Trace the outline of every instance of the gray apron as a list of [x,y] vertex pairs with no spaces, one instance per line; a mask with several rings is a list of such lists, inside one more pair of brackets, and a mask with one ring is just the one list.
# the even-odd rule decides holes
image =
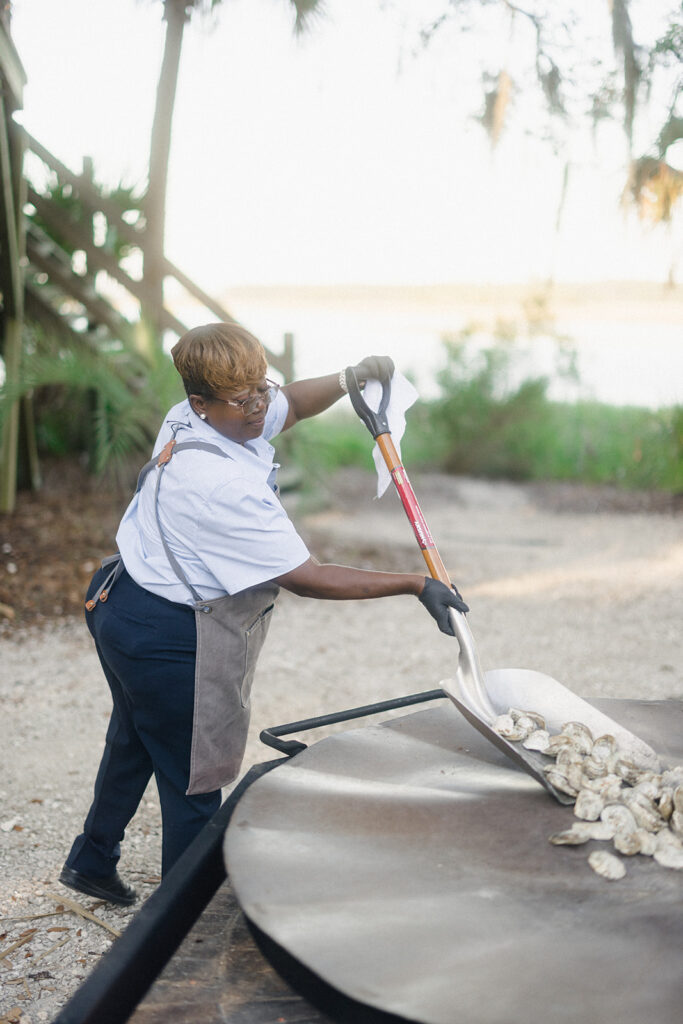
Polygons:
[[[250,716],[250,694],[258,656],[266,636],[279,587],[270,582],[212,600],[204,600],[190,582],[168,545],[159,518],[159,491],[164,468],[174,454],[190,449],[209,451],[225,458],[231,458],[220,447],[201,441],[176,442],[172,439],[158,456],[141,469],[136,488],[137,494],[150,471],[158,469],[155,493],[155,515],[164,551],[173,570],[192,595],[197,635],[193,724],[190,773],[187,795],[206,793],[227,785],[238,776],[245,750]],[[119,554],[103,560],[102,566],[112,566],[110,575],[86,606],[91,611],[98,600],[104,601],[124,566]]]

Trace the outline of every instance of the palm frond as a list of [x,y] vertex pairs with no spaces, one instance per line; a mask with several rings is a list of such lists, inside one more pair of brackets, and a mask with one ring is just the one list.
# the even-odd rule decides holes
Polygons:
[[674,168],[664,161],[648,156],[632,161],[628,180],[622,196],[622,202],[634,204],[641,219],[656,223],[670,223],[676,205],[683,194],[683,172]]
[[290,0],[290,4],[295,8],[295,17],[294,30],[295,34],[299,36],[309,30],[314,20],[323,17],[326,12],[326,5],[325,0]]
[[16,401],[26,394],[37,395],[35,407],[40,430],[41,415],[52,419],[48,434],[54,438],[54,416],[77,424],[76,434],[70,429],[68,440],[86,439],[92,471],[99,473],[120,468],[147,455],[165,411],[182,398],[182,385],[170,358],[159,350],[151,360],[128,348],[118,348],[110,351],[92,348],[65,348],[37,330],[33,330],[27,346],[28,355],[19,373],[6,380],[0,390],[0,428],[5,417]]

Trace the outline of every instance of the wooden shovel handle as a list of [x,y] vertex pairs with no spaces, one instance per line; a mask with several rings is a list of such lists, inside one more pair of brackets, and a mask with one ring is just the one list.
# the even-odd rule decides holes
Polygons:
[[390,433],[376,435],[376,441],[389,471],[426,563],[431,577],[439,580],[450,587],[452,583],[434,542],[404,467],[401,462]]

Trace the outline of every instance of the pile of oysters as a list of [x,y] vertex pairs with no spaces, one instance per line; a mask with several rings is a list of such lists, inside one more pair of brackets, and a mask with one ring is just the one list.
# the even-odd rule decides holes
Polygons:
[[[615,738],[607,734],[594,738],[589,728],[581,722],[567,722],[558,734],[550,734],[542,717],[538,713],[510,708],[507,713],[497,717],[492,728],[507,741],[519,742],[527,749],[539,752],[553,760],[544,769],[549,782],[557,789],[575,798],[574,813],[580,820],[567,829],[551,835],[548,840],[555,845],[578,845],[593,840],[611,841],[615,851],[626,856],[640,855],[650,856],[664,867],[683,870],[683,766],[676,766],[657,773],[638,766],[624,757]],[[624,860],[605,850],[595,850],[588,856],[588,862],[595,872],[609,880],[621,879],[627,873]]]

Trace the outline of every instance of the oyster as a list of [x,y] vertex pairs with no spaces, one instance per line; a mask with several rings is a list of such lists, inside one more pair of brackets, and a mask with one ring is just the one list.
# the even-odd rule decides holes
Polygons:
[[654,859],[662,866],[679,870],[683,869],[683,842],[674,833],[667,829],[664,829],[655,836],[656,847],[653,854]]
[[536,728],[522,741],[522,745],[527,749],[535,751],[544,752],[548,749],[549,735],[548,731],[542,728]]
[[669,844],[665,844],[656,848],[653,855],[655,861],[664,867],[680,870],[683,870],[683,848]]
[[618,759],[614,767],[615,773],[631,785],[635,785],[640,779],[642,774],[642,770],[632,762],[624,759]]
[[608,880],[617,880],[623,878],[627,872],[624,865],[618,858],[606,851],[602,850],[595,850],[588,856],[588,863],[595,872]]
[[526,730],[518,728],[512,716],[508,714],[499,715],[495,720],[492,726],[493,730],[505,739],[512,741],[518,741],[526,738]]
[[[628,856],[632,856],[641,852],[642,846],[642,842],[640,834],[643,830],[637,830],[633,832],[617,832],[614,836],[613,840],[614,848],[619,852]],[[651,835],[646,832],[645,835]]]
[[546,752],[551,756],[556,756],[562,748],[567,747],[575,749],[575,746],[571,737],[559,733],[554,735],[550,736],[548,747]]
[[515,742],[523,740],[536,729],[545,726],[542,717],[532,712],[526,712],[510,707],[506,714],[498,716],[493,725],[493,729],[505,738]]
[[621,799],[631,812],[638,826],[653,832],[666,826],[654,803],[651,799],[634,789],[626,789],[622,794]]
[[652,775],[643,777],[640,781],[636,782],[633,786],[634,791],[643,794],[653,801],[658,799],[662,792],[661,777],[653,774]]
[[615,831],[624,832],[634,832],[637,827],[636,821],[630,809],[621,803],[611,803],[606,805],[599,815],[601,820],[608,823],[614,827]]
[[683,786],[683,765],[681,766],[674,766],[666,770],[662,774],[662,785],[671,787],[675,789],[680,786]]
[[599,820],[594,822],[583,821],[574,823],[573,827],[585,832],[592,839],[603,841],[613,838],[614,834],[614,827],[608,822]]
[[652,856],[657,848],[657,836],[654,834],[643,829],[637,829],[634,835],[638,836],[640,844],[640,854],[647,856]]
[[550,765],[544,769],[548,782],[555,788],[571,796],[577,797],[578,789],[573,786],[569,781],[566,774],[562,771],[557,769],[555,765]]
[[629,809],[632,811],[638,827],[643,828],[650,832],[657,832],[661,829],[667,826],[657,811],[653,811],[637,803],[630,805]]
[[675,811],[683,813],[683,785],[679,785],[674,789],[672,798],[673,800],[673,807]]
[[589,821],[594,821],[598,820],[605,805],[604,799],[600,794],[588,789],[581,789],[577,796],[574,808],[574,814],[579,818]]
[[579,750],[571,743],[562,746],[557,752],[556,761],[557,765],[583,764],[583,756]]
[[516,727],[520,730],[523,730],[527,736],[529,735],[538,728],[537,723],[528,715],[520,715],[515,722]]
[[551,834],[548,838],[550,843],[554,845],[580,845],[588,842],[591,837],[583,832],[577,831],[574,826],[567,829]]
[[584,775],[584,779],[583,788],[589,789],[602,795],[606,802],[618,800],[622,792],[622,780],[616,775],[610,773],[593,779]]
[[594,779],[606,776],[609,772],[609,766],[607,762],[603,760],[594,758],[592,754],[587,756],[583,762],[583,770],[588,778]]
[[555,845],[578,845],[593,840],[606,840],[611,839],[614,833],[612,827],[606,823],[597,821],[581,821],[573,823],[571,827],[551,835],[548,840]]
[[618,747],[615,739],[611,734],[606,734],[597,738],[593,744],[590,754],[591,758],[595,761],[602,762],[609,762],[618,756]]
[[571,763],[561,766],[561,769],[566,775],[569,785],[578,792],[587,787],[586,784],[586,778],[583,772],[581,762],[577,763]]
[[666,847],[672,847],[683,850],[683,842],[672,832],[668,830],[662,830],[655,836],[657,849],[662,849]]
[[571,721],[564,724],[560,734],[570,737],[581,754],[590,754],[593,746],[593,737],[590,729],[584,723]]
[[675,835],[683,839],[683,812],[676,810],[674,810],[671,817],[670,826]]
[[672,815],[674,807],[673,800],[673,791],[668,788],[664,788],[657,802],[658,811],[664,821],[669,821]]
[[526,711],[525,713],[534,723],[536,729],[547,730],[546,722],[543,716],[536,712],[532,711]]

